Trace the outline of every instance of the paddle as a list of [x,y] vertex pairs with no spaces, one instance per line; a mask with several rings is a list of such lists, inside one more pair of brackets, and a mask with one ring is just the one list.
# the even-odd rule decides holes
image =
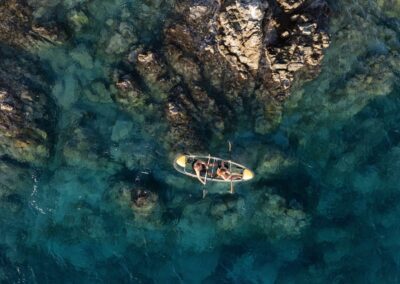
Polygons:
[[206,184],[207,182],[207,178],[209,165],[211,157],[211,156],[209,153],[208,160],[206,166],[206,168],[207,166],[205,175],[204,179],[203,192],[203,200],[207,194]]
[[234,192],[233,184],[232,179],[232,171],[231,167],[232,155],[231,147],[232,149],[231,143],[228,139],[229,158],[230,159],[229,162],[229,169],[231,177],[230,178],[230,193],[233,194]]

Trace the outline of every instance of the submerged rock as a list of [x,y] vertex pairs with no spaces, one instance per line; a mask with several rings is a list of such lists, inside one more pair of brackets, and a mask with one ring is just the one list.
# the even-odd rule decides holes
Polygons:
[[118,91],[114,97],[114,100],[125,110],[129,112],[133,112],[144,107],[146,103],[146,97],[143,93],[139,88],[136,82],[129,76],[125,76],[118,80],[115,85]]
[[275,194],[268,193],[264,193],[259,199],[256,206],[257,210],[254,214],[251,219],[252,224],[257,232],[267,235],[269,239],[274,240],[297,237],[301,235],[305,228],[309,225],[310,219],[304,211],[287,206],[285,199]]
[[142,182],[138,181],[133,184],[130,182],[121,181],[115,184],[114,184],[110,191],[106,194],[109,202],[113,203],[119,207],[117,210],[125,213],[130,218],[134,217],[135,226],[138,226],[144,229],[156,229],[154,228],[163,229],[162,219],[162,215],[164,211],[159,195],[155,192],[145,188],[146,182]]
[[[322,50],[330,45],[328,36],[323,30],[323,26],[326,15],[322,13],[327,10],[327,4],[321,1],[312,1],[306,5],[303,1],[278,1],[279,6],[273,1],[215,1],[211,0],[204,4],[199,5],[197,1],[182,1],[177,9],[178,17],[185,20],[176,22],[166,27],[165,31],[167,47],[173,45],[197,63],[202,73],[202,79],[210,84],[223,100],[223,104],[232,106],[236,114],[240,114],[246,107],[254,110],[253,119],[260,115],[266,117],[265,123],[271,123],[268,115],[271,106],[277,105],[289,95],[291,85],[298,74],[307,79],[315,76],[319,70],[319,65],[323,57]],[[256,121],[256,130],[260,132],[268,131],[268,128],[257,127]],[[184,77],[189,87],[192,83]],[[164,55],[170,60],[169,52]],[[212,96],[210,91],[207,96]]]
[[157,209],[158,205],[158,196],[153,192],[144,189],[138,188],[131,190],[131,192],[132,208],[135,213],[139,215],[146,216],[152,213]]

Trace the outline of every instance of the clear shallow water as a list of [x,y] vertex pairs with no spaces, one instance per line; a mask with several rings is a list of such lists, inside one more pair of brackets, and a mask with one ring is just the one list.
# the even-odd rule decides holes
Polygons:
[[[240,201],[233,197],[233,207],[227,210],[217,205],[230,203],[231,197],[216,193],[203,201],[198,184],[175,174],[170,164],[170,154],[161,146],[163,141],[152,134],[165,129],[164,122],[157,120],[158,114],[129,114],[122,112],[112,100],[114,90],[109,78],[119,63],[117,52],[108,41],[119,27],[115,22],[133,18],[138,28],[145,27],[138,41],[157,42],[159,25],[168,10],[168,4],[146,9],[138,2],[91,1],[86,7],[87,21],[67,43],[54,47],[43,47],[37,51],[43,61],[50,65],[55,83],[52,92],[58,113],[54,152],[48,167],[31,169],[29,181],[16,185],[23,207],[15,210],[6,202],[2,202],[0,226],[0,280],[13,283],[96,282],[157,283],[179,282],[184,283],[218,282],[237,283],[399,283],[400,213],[398,179],[400,169],[399,90],[399,7],[383,2],[363,1],[343,1],[331,4],[333,11],[330,28],[332,43],[326,53],[320,77],[296,88],[287,104],[280,127],[269,135],[260,136],[250,132],[239,131],[226,138],[234,142],[234,158],[253,168],[258,176],[254,182],[238,186]],[[137,177],[160,197],[159,205],[150,216],[135,215],[130,207],[127,191]],[[291,214],[298,216],[300,211],[307,215],[304,226],[292,224]],[[226,141],[217,141],[213,146],[218,153],[226,154]],[[55,11],[43,1],[31,1],[46,13]],[[70,1],[56,7],[61,10],[79,6],[81,1]],[[292,211],[285,212],[273,206],[284,201]],[[214,185],[209,191],[220,192],[228,189]],[[259,201],[266,192],[272,195],[265,203]]]

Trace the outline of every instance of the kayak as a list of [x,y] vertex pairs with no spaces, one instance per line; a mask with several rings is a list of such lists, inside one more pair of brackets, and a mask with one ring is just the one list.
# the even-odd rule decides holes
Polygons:
[[[174,161],[174,168],[179,172],[190,177],[197,178],[195,171],[193,169],[193,164],[197,161],[201,161],[208,165],[206,170],[203,170],[199,175],[207,181],[224,182],[233,183],[251,180],[254,176],[254,174],[251,170],[244,166],[230,160],[226,160],[216,157],[211,156],[195,155],[183,154],[178,156]],[[226,179],[221,178],[216,174],[217,170],[223,164],[228,169],[231,174],[232,178]]]

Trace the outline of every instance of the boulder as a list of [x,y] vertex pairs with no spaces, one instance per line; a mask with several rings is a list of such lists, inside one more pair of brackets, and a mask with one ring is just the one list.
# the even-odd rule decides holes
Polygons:
[[140,188],[136,188],[131,191],[132,208],[135,213],[142,216],[146,216],[154,212],[157,208],[159,206],[158,201],[158,195],[153,192]]

